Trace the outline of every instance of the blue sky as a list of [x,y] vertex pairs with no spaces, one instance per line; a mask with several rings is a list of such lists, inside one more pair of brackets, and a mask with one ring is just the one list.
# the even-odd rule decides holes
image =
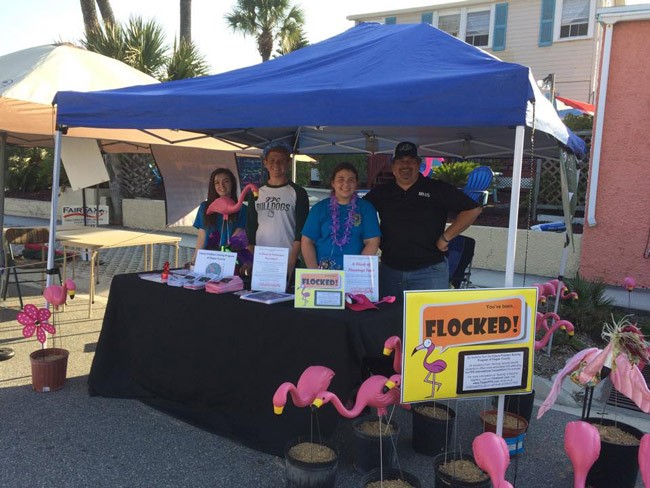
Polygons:
[[[79,0],[26,0],[6,1],[2,2],[2,13],[0,17],[0,55],[35,46],[52,43],[59,40],[76,41],[83,36],[83,25]],[[256,50],[254,38],[246,38],[227,29],[223,17],[235,5],[235,0],[192,0],[192,26],[193,38],[209,62],[213,74],[258,63],[262,60]],[[412,0],[405,5],[399,0],[299,0],[294,2],[300,4],[306,12],[307,22],[306,28],[309,42],[317,42],[337,34],[353,26],[352,22],[346,20],[346,15],[425,5],[427,0]],[[110,0],[118,22],[126,22],[131,15],[141,15],[146,19],[154,18],[164,26],[170,45],[178,34],[179,16],[179,0]]]

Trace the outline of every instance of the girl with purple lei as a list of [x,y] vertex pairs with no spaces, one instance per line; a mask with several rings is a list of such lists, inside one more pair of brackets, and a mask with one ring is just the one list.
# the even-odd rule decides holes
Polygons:
[[319,202],[312,207],[302,232],[301,249],[306,266],[311,269],[343,269],[343,255],[376,255],[379,246],[380,232],[376,211],[370,203],[359,198],[356,193],[358,178],[358,173],[355,167],[347,162],[342,162],[334,168],[330,182],[332,189],[330,197]]

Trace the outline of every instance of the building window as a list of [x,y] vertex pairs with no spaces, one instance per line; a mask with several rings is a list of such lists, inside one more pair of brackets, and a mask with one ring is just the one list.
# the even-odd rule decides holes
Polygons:
[[385,25],[392,25],[396,24],[396,17],[394,16],[390,16],[392,17],[386,17],[385,20]]
[[476,46],[487,46],[489,41],[490,11],[480,11],[476,12],[468,12],[467,15],[466,30],[465,41],[469,44]]
[[421,21],[422,23],[433,24],[433,12],[426,12],[421,14]]
[[587,36],[589,31],[590,4],[590,0],[563,0],[562,5],[559,38],[581,37]]
[[438,28],[443,31],[455,37],[458,37],[460,30],[460,14],[454,14],[452,15],[440,15],[438,19]]

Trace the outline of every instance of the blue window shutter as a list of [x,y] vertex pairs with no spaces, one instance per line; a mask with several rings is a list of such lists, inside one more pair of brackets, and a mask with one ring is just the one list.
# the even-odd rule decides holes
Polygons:
[[555,0],[542,0],[542,6],[540,23],[539,42],[538,44],[540,47],[552,45],[553,39],[555,8]]
[[433,22],[433,13],[431,12],[425,12],[427,13],[422,13],[421,17],[421,21],[422,23],[426,23],[431,25]]
[[386,17],[385,20],[385,25],[389,25],[396,24],[396,17],[394,16],[390,17]]
[[508,14],[508,3],[499,3],[495,5],[495,17],[493,34],[492,51],[501,51],[505,50],[506,42],[507,12]]

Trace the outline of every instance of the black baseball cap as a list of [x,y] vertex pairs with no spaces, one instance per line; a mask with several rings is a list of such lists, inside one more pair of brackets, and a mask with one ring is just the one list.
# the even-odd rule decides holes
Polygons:
[[417,147],[414,143],[406,141],[399,143],[395,148],[393,158],[393,160],[401,158],[406,156],[413,157],[420,160]]

